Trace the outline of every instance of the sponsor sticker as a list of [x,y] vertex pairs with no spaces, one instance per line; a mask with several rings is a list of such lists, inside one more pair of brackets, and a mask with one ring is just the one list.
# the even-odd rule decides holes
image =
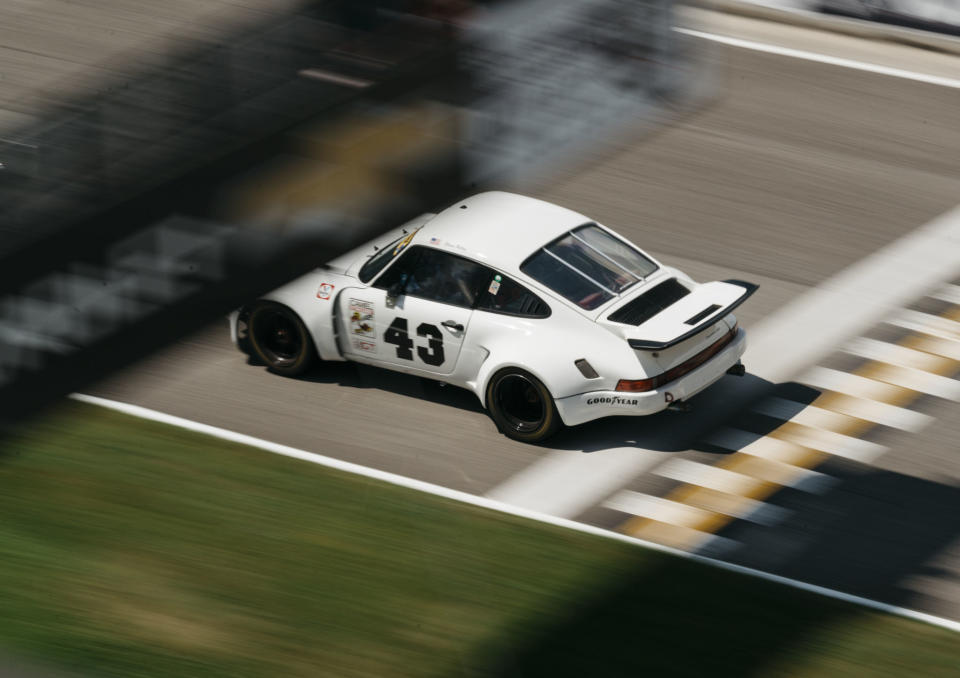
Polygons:
[[353,346],[359,350],[371,352],[376,350],[375,331],[375,315],[373,303],[367,301],[351,298],[349,302],[350,330]]
[[627,406],[638,406],[641,401],[637,398],[632,398],[613,395],[614,396],[591,396],[586,399],[586,405],[604,405]]
[[335,285],[325,282],[320,284],[316,295],[318,299],[325,300],[329,300],[333,292]]

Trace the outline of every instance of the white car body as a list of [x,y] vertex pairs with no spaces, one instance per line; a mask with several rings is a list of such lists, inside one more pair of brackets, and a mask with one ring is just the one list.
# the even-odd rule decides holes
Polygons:
[[[322,361],[351,360],[446,382],[473,391],[485,406],[487,380],[504,367],[522,368],[540,380],[552,395],[563,424],[574,425],[610,415],[650,415],[697,394],[737,367],[745,348],[745,334],[730,311],[752,293],[756,286],[736,281],[698,284],[677,269],[663,265],[610,230],[574,211],[535,199],[502,192],[488,192],[468,198],[435,215],[422,216],[262,297],[290,308],[303,322]],[[654,271],[593,308],[585,309],[520,269],[526,260],[570,231],[591,224],[644,256],[657,267]],[[386,290],[377,286],[395,264],[416,247],[445,252],[489,267],[497,279],[510,279],[535,295],[550,308],[548,317],[527,317],[436,302],[405,293],[391,300]],[[637,325],[609,320],[609,316],[672,278],[681,285],[684,296]],[[357,274],[374,253],[404,235],[410,236],[375,277],[363,283]],[[682,375],[644,391],[616,390],[621,380],[649,380],[705,355],[712,351],[702,363],[682,370]],[[409,330],[401,342],[388,334],[400,318]],[[502,290],[492,281],[478,293],[491,299]],[[231,335],[237,342],[238,312],[231,314]],[[590,369],[577,367],[584,360]]]

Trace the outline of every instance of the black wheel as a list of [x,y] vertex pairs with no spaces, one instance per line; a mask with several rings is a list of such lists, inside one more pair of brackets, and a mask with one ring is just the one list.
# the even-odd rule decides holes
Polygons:
[[244,307],[238,312],[236,335],[237,333],[237,348],[243,353],[249,356],[255,355],[250,339],[249,330],[249,325],[250,307]]
[[487,403],[490,414],[502,433],[518,441],[533,443],[540,442],[547,439],[563,426],[551,394],[537,378],[525,371],[517,368],[506,368],[496,373],[490,381],[487,388]]
[[251,308],[247,317],[247,339],[254,355],[266,364],[271,371],[287,376],[296,376],[307,370],[316,361],[316,353],[309,334],[299,317],[285,306],[272,302],[259,302]]

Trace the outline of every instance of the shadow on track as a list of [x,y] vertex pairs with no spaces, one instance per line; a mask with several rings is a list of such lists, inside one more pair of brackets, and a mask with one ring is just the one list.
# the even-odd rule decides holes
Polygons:
[[[691,400],[691,412],[663,412],[645,417],[625,416],[607,417],[564,429],[545,443],[545,447],[596,453],[612,448],[633,447],[663,451],[684,451],[694,447],[699,437],[740,411],[745,403],[773,388],[773,384],[749,374],[742,378],[727,376]],[[469,390],[428,379],[381,368],[350,362],[325,362],[295,379],[314,383],[335,384],[346,388],[377,389],[466,411],[487,414],[475,394]],[[263,366],[254,359],[248,358],[247,365]]]
[[[661,676],[716,676],[761,677],[791,674],[795,668],[803,675],[858,675],[861,669],[842,657],[850,625],[866,612],[864,608],[743,575],[735,575],[659,553],[651,566],[640,566],[614,581],[585,582],[578,604],[518,623],[513,633],[500,636],[470,658],[468,674],[503,678]],[[960,488],[860,466],[845,472],[827,468],[841,483],[826,496],[787,498],[784,505],[797,511],[790,520],[772,527],[739,522],[719,534],[743,543],[727,560],[753,568],[896,605],[955,618],[956,573],[937,566],[935,558],[954,544],[960,531]],[[907,640],[877,634],[868,660],[874,671],[886,661],[892,674],[910,674],[915,651],[928,662],[929,658]],[[925,675],[955,675],[952,632],[944,631],[940,672]],[[906,634],[918,632],[905,621],[899,630]],[[813,658],[820,673],[808,669]],[[928,581],[938,577],[938,590]],[[923,592],[916,582],[927,580]]]
[[937,562],[937,557],[948,550],[960,534],[960,487],[944,484],[842,460],[830,460],[816,469],[836,479],[833,488],[821,496],[784,489],[772,499],[789,512],[786,520],[772,528],[736,522],[719,534],[750,545],[727,556],[730,561],[896,605],[917,608],[950,617],[956,617],[957,578],[956,559],[952,571]]
[[[324,362],[304,374],[294,379],[314,383],[335,384],[346,388],[367,389],[378,389],[406,397],[419,399],[471,412],[484,413],[479,401],[473,393],[465,389],[439,383],[433,380],[405,374],[382,368],[374,367],[352,362]],[[250,365],[260,365],[252,358],[246,362]]]

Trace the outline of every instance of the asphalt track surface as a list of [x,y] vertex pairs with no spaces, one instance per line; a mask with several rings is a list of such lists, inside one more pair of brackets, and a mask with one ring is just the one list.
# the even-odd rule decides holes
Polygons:
[[[737,314],[747,329],[828,278],[956,206],[960,192],[960,90],[720,45],[711,47],[717,98],[698,113],[678,118],[660,132],[537,189],[536,195],[591,215],[697,279],[741,278],[760,283],[762,289]],[[709,409],[708,391],[690,414],[603,420],[563,432],[546,447],[525,446],[500,436],[471,393],[378,369],[345,364],[327,364],[301,380],[280,378],[249,362],[229,344],[225,322],[186,340],[87,392],[483,496],[557,449],[595,453],[632,447],[656,450],[660,458],[710,463],[727,453],[703,446],[687,434]],[[772,526],[737,520],[719,532],[725,543],[747,544],[727,555],[731,560],[956,619],[960,617],[960,524],[954,514],[960,501],[960,404],[929,396],[912,407],[934,418],[920,432],[882,431],[871,434],[891,450],[872,465],[832,459],[816,469],[839,480],[839,490],[814,495],[786,489],[769,500],[787,517]],[[726,34],[858,58],[894,58],[899,67],[938,74],[951,66],[944,56],[782,26],[723,19]],[[677,482],[673,479],[642,472],[622,479],[622,488],[663,497]],[[571,517],[615,530],[626,516],[598,503]],[[918,298],[914,309],[939,313],[943,302]],[[825,364],[845,370],[856,357],[830,356]],[[736,377],[724,377],[717,392],[741,387]],[[893,330],[876,327],[861,332],[885,338]]]

